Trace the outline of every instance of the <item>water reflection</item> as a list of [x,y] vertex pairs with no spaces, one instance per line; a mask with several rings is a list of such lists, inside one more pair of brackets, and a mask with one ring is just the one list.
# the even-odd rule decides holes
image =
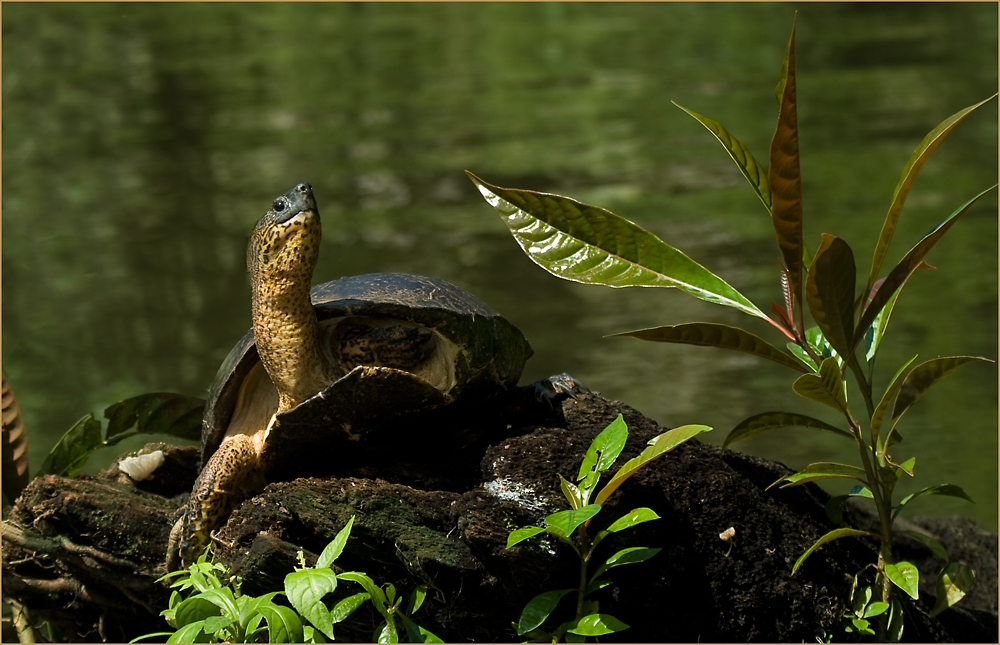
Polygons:
[[[162,389],[203,395],[228,349],[249,325],[249,292],[243,258],[250,227],[275,196],[302,179],[313,183],[324,219],[324,243],[316,280],[372,271],[407,271],[439,276],[475,292],[523,329],[536,350],[524,380],[564,371],[666,423],[707,422],[722,434],[751,413],[782,408],[822,415],[788,391],[789,377],[781,367],[708,349],[659,346],[603,334],[699,319],[739,325],[777,342],[766,324],[670,290],[610,290],[553,280],[525,257],[461,171],[468,168],[491,183],[561,193],[615,210],[646,227],[731,283],[760,307],[779,297],[773,235],[765,213],[714,139],[669,100],[719,120],[762,158],[774,127],[772,86],[794,9],[798,9],[798,60],[807,240],[826,230],[847,238],[864,268],[901,167],[924,134],[944,117],[996,91],[997,6],[986,4],[312,4],[15,4],[4,6],[3,269],[3,362],[32,430],[32,462],[40,465],[45,448],[84,413],[138,393]],[[921,275],[898,303],[880,367],[881,378],[914,353],[997,355],[996,200],[993,196],[961,221],[928,259],[942,270]],[[907,420],[906,442],[918,456],[919,485],[951,480],[970,488],[978,506],[929,499],[932,511],[967,512],[996,527],[996,369],[971,365],[941,384]],[[889,257],[894,258],[943,216],[996,179],[996,103],[952,132],[919,177]],[[799,466],[819,458],[854,460],[849,446],[792,432],[749,442],[746,448]]]

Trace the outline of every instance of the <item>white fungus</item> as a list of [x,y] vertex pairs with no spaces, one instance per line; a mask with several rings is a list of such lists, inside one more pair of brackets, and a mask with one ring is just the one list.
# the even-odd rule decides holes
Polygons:
[[119,464],[119,471],[126,473],[133,481],[141,481],[147,479],[159,467],[163,464],[165,460],[163,452],[160,449],[150,453],[124,459]]

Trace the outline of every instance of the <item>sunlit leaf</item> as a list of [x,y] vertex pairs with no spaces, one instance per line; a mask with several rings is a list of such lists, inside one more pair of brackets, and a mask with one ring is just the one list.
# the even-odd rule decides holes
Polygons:
[[614,617],[607,614],[594,614],[582,617],[571,627],[567,631],[571,633],[586,636],[598,636],[618,632],[630,627]]
[[562,196],[494,186],[467,172],[486,200],[497,212],[529,258],[557,277],[578,282],[616,287],[640,286],[677,288],[705,301],[732,307],[781,327],[724,281],[684,254],[637,225],[605,209],[587,205]]
[[649,341],[667,342],[714,347],[739,351],[773,361],[803,373],[809,371],[791,356],[755,335],[738,328],[716,323],[697,322],[639,330],[615,334],[611,336],[631,336]]
[[513,530],[509,535],[506,548],[510,548],[524,540],[528,539],[546,531],[545,527],[533,526]]
[[846,357],[850,356],[853,346],[854,293],[856,273],[853,253],[848,244],[839,238],[823,233],[821,245],[817,251],[806,279],[806,301],[813,317],[825,337],[839,354]]
[[551,514],[544,519],[549,529],[555,531],[557,535],[570,536],[576,528],[597,514],[601,509],[600,504],[591,504],[579,509],[573,509],[561,511]]
[[802,303],[803,251],[802,201],[797,122],[795,67],[795,29],[794,24],[782,68],[783,83],[779,82],[781,92],[777,125],[770,147],[768,174],[768,182],[771,192],[771,207],[772,219],[785,267],[788,271],[789,287],[796,303]]
[[590,579],[591,582],[598,579],[605,572],[614,567],[646,561],[654,556],[663,549],[658,548],[630,547],[617,552],[606,560],[595,572]]
[[919,573],[917,567],[911,563],[904,561],[896,563],[885,563],[884,570],[887,578],[895,585],[906,593],[916,601],[919,595]]
[[575,484],[566,479],[560,474],[560,486],[563,493],[570,505],[572,509],[579,509],[584,505],[581,491],[579,489]]
[[610,525],[606,530],[611,533],[620,531],[648,521],[656,520],[661,518],[651,509],[646,507],[641,507],[628,512]]
[[337,588],[337,576],[328,569],[308,569],[299,571],[294,571],[286,575],[284,583],[285,594],[289,601],[297,612],[307,619],[328,638],[334,639],[332,618],[323,600],[326,595],[331,593]]
[[583,481],[588,473],[592,471],[603,472],[611,466],[620,454],[627,440],[628,434],[627,426],[621,413],[610,424],[597,435],[591,443],[582,461],[578,476],[578,481]]
[[840,528],[829,532],[820,538],[801,555],[793,566],[792,575],[799,569],[806,559],[820,547],[828,542],[839,538],[853,536],[871,535],[870,533],[856,529],[844,528]]
[[[887,275],[882,285],[876,292],[861,317],[856,328],[860,330],[866,330],[872,323],[882,309],[907,280],[910,275],[920,267],[924,257],[959,218],[968,209],[980,198],[988,192],[997,187],[995,185],[978,194],[961,206],[921,239]],[[858,333],[853,344],[857,345],[864,336],[864,333]]]
[[354,516],[352,516],[331,542],[325,548],[317,560],[315,568],[320,569],[330,567],[332,564],[342,552],[349,537],[354,520]]
[[672,429],[659,435],[650,441],[646,448],[636,457],[626,462],[598,494],[594,500],[596,504],[601,504],[625,481],[650,462],[700,433],[711,431],[711,427],[701,425],[691,424]]
[[675,106],[681,109],[697,120],[713,134],[726,150],[729,155],[735,162],[769,213],[771,209],[771,196],[766,169],[753,156],[748,148],[716,121],[698,114],[672,101]]
[[902,209],[911,187],[920,170],[934,149],[955,126],[971,112],[998,95],[994,94],[990,98],[963,109],[944,120],[926,135],[911,155],[894,190],[892,201],[876,245],[871,269],[865,291],[870,291],[877,278],[891,242]]
[[817,419],[801,414],[776,411],[772,411],[754,415],[739,423],[727,436],[722,447],[724,449],[731,444],[766,431],[781,428],[794,426],[827,431],[853,439],[853,435],[848,432]]
[[895,422],[929,389],[961,366],[974,361],[982,361],[993,362],[983,357],[963,356],[954,356],[931,359],[918,365],[909,372],[903,382],[895,402],[893,413],[893,421]]
[[886,612],[889,608],[889,603],[880,601],[872,603],[865,608],[864,613],[864,618],[869,618],[874,617]]
[[370,599],[370,594],[367,592],[360,592],[339,600],[334,606],[330,613],[333,624],[345,621],[348,618],[366,601]]
[[522,611],[517,624],[517,635],[523,635],[539,627],[551,615],[561,598],[576,590],[572,589],[564,589],[545,592],[536,596],[530,600]]
[[211,642],[215,639],[209,634],[206,634],[204,630],[204,621],[199,621],[184,626],[176,631],[167,639],[166,643],[202,643]]
[[795,392],[804,397],[823,404],[841,412],[847,412],[846,391],[846,384],[842,379],[842,375],[835,356],[826,359],[821,363],[819,374],[804,374],[797,378],[792,387]]
[[941,573],[936,584],[936,603],[929,616],[934,617],[960,601],[973,587],[975,580],[975,573],[970,567],[958,562],[951,562]]

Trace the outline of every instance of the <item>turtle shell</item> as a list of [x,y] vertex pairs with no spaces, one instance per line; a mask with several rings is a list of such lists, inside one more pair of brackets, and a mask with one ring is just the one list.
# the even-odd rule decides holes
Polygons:
[[[262,459],[264,470],[301,445],[321,447],[361,439],[370,428],[404,423],[414,415],[425,415],[428,411],[491,400],[515,386],[532,349],[519,330],[480,299],[444,280],[404,273],[380,273],[346,277],[312,287],[311,299],[321,326],[329,330],[342,320],[363,318],[403,320],[434,331],[442,339],[436,350],[444,372],[431,379],[392,368],[357,366],[333,384],[291,410],[279,414],[265,444]],[[248,375],[263,373],[251,330],[235,345],[223,363],[212,386],[203,419],[202,434],[203,463],[213,454],[223,439],[235,409],[241,386]]]

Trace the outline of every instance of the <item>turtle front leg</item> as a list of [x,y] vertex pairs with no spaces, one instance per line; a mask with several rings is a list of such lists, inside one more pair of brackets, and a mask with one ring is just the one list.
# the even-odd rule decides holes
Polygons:
[[194,485],[191,496],[181,516],[171,530],[166,558],[168,572],[193,563],[201,554],[209,542],[212,531],[220,525],[231,509],[233,502],[255,470],[259,454],[259,450],[252,438],[243,434],[237,434],[226,438],[209,460]]

